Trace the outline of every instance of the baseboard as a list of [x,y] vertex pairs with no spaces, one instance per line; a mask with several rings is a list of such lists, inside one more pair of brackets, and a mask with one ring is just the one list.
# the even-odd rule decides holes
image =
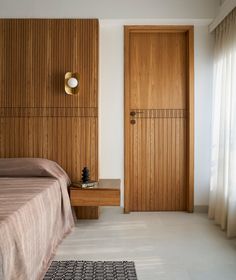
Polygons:
[[[194,207],[194,211],[192,212],[199,213],[208,213],[208,207],[209,209],[208,205],[195,205]],[[121,211],[119,212],[124,213],[124,207],[120,206],[122,207],[113,207],[109,206],[111,207],[105,206],[107,207],[101,207],[101,209],[106,208],[115,209],[115,211]]]
[[194,208],[194,212],[197,213],[208,213],[208,205],[195,205]]

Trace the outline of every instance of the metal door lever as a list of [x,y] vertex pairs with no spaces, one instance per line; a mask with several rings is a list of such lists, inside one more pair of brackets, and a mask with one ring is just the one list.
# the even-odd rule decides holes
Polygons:
[[138,114],[143,114],[144,112],[143,111],[139,111],[135,112],[136,111],[131,111],[130,114],[130,116],[134,117]]

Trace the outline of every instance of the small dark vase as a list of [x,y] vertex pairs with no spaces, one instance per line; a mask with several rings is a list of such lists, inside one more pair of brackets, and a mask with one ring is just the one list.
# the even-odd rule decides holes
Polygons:
[[86,167],[84,167],[82,171],[82,178],[81,179],[83,183],[86,183],[90,181],[90,176],[89,169]]

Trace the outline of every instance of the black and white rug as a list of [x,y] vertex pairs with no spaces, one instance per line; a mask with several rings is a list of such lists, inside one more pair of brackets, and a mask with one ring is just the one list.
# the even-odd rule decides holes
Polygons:
[[53,261],[46,274],[44,277],[44,280],[137,280],[137,277],[134,262],[122,261],[99,261],[95,262],[91,261]]

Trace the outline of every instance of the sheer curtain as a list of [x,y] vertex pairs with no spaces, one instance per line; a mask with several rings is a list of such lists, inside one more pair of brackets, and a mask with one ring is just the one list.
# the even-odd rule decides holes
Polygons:
[[227,237],[236,237],[236,9],[234,9],[216,29],[216,40],[214,64],[213,115],[212,140],[211,182],[209,210],[209,217],[215,219],[215,222],[220,225],[222,229],[227,230]]

